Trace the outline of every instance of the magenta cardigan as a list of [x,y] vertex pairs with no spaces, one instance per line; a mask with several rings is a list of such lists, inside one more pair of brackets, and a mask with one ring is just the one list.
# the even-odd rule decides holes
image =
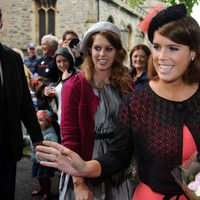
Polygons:
[[92,157],[93,148],[94,144],[94,125],[95,127],[94,117],[97,107],[99,103],[99,97],[95,96],[92,86],[85,80],[82,73],[80,73],[74,76],[63,85],[62,94],[61,126],[62,144],[66,147],[76,152],[85,160],[90,160]]

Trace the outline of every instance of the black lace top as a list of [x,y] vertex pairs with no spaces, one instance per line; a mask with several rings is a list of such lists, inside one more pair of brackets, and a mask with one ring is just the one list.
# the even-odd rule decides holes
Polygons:
[[138,169],[140,180],[151,187],[156,192],[164,194],[176,194],[180,193],[180,189],[175,182],[171,174],[171,170],[181,164],[182,164],[183,130],[184,123],[188,127],[193,137],[197,147],[197,150],[200,151],[200,86],[194,95],[185,101],[179,102],[171,101],[160,97],[154,93],[148,84],[144,88],[128,95],[124,100],[120,108],[118,116],[118,125],[115,138],[112,143],[110,152],[101,157],[96,159],[101,163],[102,169],[102,176],[106,176],[118,172],[126,167],[130,164],[131,157],[134,151],[138,164]]

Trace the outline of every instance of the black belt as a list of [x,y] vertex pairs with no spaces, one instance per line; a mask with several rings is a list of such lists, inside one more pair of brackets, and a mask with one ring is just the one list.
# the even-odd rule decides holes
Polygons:
[[112,139],[114,134],[113,132],[109,133],[97,134],[94,135],[94,137],[95,140],[106,139]]

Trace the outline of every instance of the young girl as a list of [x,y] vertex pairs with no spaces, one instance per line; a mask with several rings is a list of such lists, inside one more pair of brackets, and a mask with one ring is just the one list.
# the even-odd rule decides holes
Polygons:
[[[49,199],[50,195],[51,187],[51,177],[55,176],[54,175],[54,172],[55,170],[51,168],[42,166],[38,163],[42,160],[35,156],[35,154],[34,150],[33,150],[32,161],[33,161],[32,170],[32,177],[36,177],[38,180],[40,187],[40,189],[32,192],[32,196],[34,196],[43,195],[42,200],[46,200]],[[52,127],[52,122],[53,118],[52,113],[48,110],[41,110],[37,111],[37,117],[45,140],[58,142],[58,137],[53,126]],[[31,143],[31,148],[33,149],[32,146],[32,144]]]
[[[44,90],[44,95],[47,97],[54,112],[56,112],[58,120],[57,120],[59,125],[60,124],[61,112],[61,93],[63,84],[76,74],[78,73],[78,70],[75,68],[73,55],[69,49],[65,47],[64,47],[57,49],[57,50],[54,55],[54,61],[56,64],[57,69],[58,67],[60,77],[59,80],[54,88],[54,91],[48,89],[52,88],[50,87],[45,87]],[[56,99],[51,97],[56,97],[57,101],[57,109],[54,102],[53,100]]]

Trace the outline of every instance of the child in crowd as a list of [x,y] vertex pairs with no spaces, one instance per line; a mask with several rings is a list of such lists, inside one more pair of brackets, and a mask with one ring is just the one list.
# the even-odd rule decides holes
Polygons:
[[[42,160],[35,156],[35,153],[33,149],[32,144],[29,137],[27,137],[25,138],[25,142],[26,144],[30,143],[31,144],[31,148],[33,151],[32,159],[33,163],[32,168],[32,177],[36,177],[38,180],[40,187],[40,189],[32,192],[32,196],[37,196],[41,195],[42,196],[42,200],[48,200],[50,196],[51,186],[51,177],[55,176],[54,175],[54,172],[55,170],[51,168],[42,166],[38,163]],[[48,110],[40,110],[38,111],[37,112],[37,116],[43,135],[44,139],[46,140],[58,142],[58,137],[53,126],[52,125],[53,116],[51,112]]]

